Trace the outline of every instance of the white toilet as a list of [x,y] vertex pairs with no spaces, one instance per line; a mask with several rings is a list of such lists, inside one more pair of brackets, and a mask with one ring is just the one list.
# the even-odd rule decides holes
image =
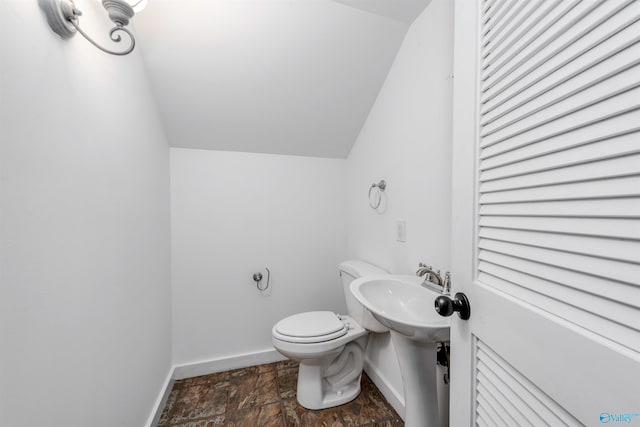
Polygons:
[[286,318],[275,324],[272,330],[273,347],[288,358],[299,362],[297,393],[297,400],[303,406],[310,409],[321,409],[340,405],[355,399],[360,392],[360,384],[369,332],[387,332],[388,328],[382,325],[369,314],[352,295],[349,289],[350,283],[357,278],[374,275],[389,274],[385,270],[359,260],[344,261],[340,266],[340,273],[347,307],[348,315],[339,315],[329,311],[316,311],[297,314]]

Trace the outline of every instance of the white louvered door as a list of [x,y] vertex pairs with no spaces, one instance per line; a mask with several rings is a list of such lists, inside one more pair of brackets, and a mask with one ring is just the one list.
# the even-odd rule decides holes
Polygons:
[[471,318],[466,322],[454,315],[452,323],[451,426],[565,426],[640,425],[640,0],[456,0],[454,72],[453,259],[453,290],[465,292],[471,303]]

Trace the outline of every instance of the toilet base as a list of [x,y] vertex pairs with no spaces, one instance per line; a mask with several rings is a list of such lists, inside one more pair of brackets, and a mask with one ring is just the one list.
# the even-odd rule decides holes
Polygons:
[[301,360],[299,366],[297,390],[297,401],[305,408],[315,410],[338,406],[353,400],[358,396],[361,390],[361,378],[364,365],[364,357],[368,336],[365,335],[347,344],[335,353],[319,359]]
[[355,399],[359,394],[361,390],[360,384],[361,374],[349,384],[337,390],[333,390],[323,381],[300,381],[300,378],[318,377],[319,373],[312,371],[323,369],[318,366],[306,366],[300,364],[299,376],[297,390],[297,399],[300,405],[308,409],[315,410],[323,409],[341,405],[349,402]]

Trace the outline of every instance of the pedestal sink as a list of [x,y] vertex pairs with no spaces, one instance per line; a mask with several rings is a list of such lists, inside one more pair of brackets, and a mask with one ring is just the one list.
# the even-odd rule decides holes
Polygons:
[[405,404],[405,427],[440,427],[436,385],[436,350],[438,342],[449,341],[450,319],[439,316],[434,309],[434,301],[440,294],[421,286],[422,279],[414,276],[386,275],[361,278],[351,282],[350,289],[355,298],[380,322],[391,330],[391,335],[396,351],[403,381]]

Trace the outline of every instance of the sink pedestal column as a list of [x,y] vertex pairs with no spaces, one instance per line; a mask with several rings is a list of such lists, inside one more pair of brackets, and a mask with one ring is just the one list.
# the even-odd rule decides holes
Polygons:
[[421,342],[413,340],[392,330],[391,335],[399,362],[403,383],[405,403],[405,427],[439,427],[439,411],[437,399],[436,358],[437,346],[436,342]]

